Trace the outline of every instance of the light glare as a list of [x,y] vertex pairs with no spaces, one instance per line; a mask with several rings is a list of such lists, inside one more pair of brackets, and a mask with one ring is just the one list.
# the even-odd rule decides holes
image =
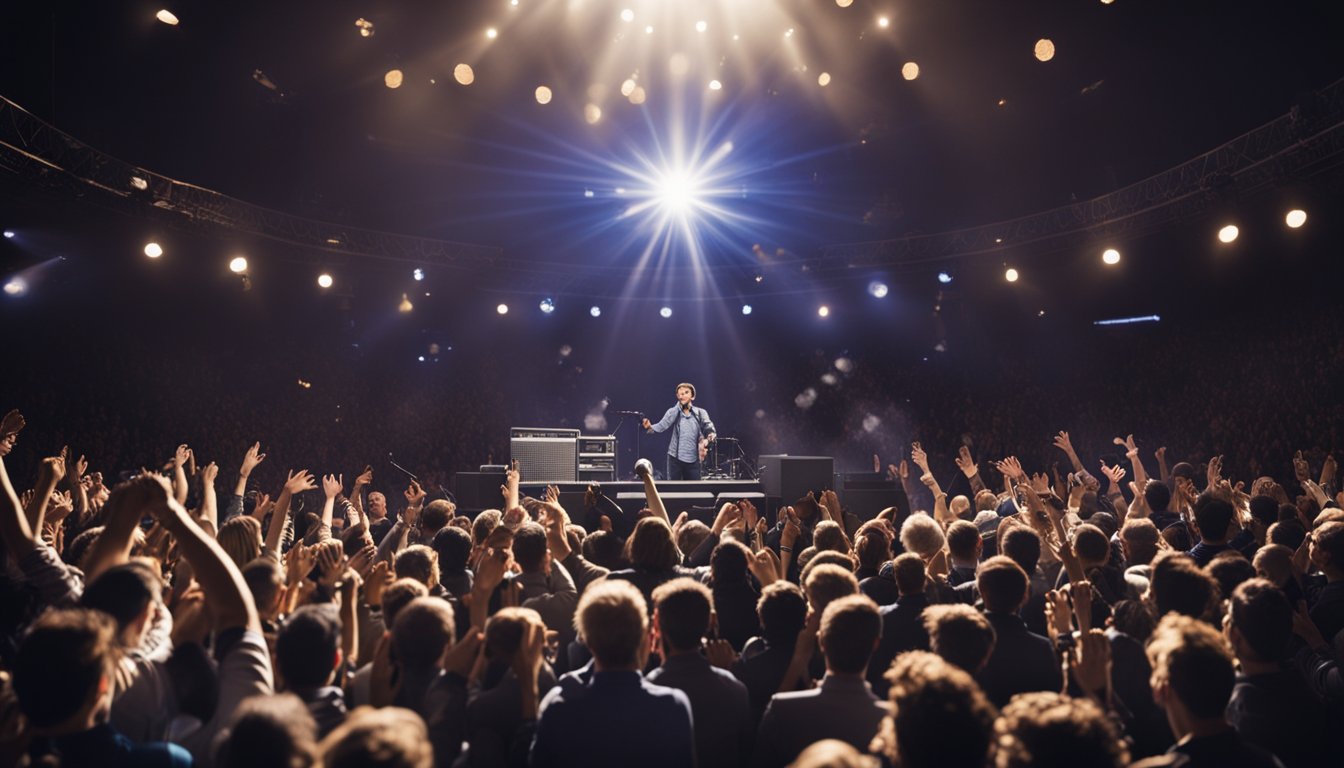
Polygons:
[[506,315],[509,310],[508,304],[500,303],[496,308],[497,314],[502,315]]
[[26,294],[28,289],[28,284],[24,279],[18,276],[14,276],[5,282],[3,289],[5,294],[11,297],[20,297]]
[[423,281],[425,277],[424,269],[418,268],[414,268],[412,275],[414,280],[419,281]]
[[911,62],[907,62],[902,66],[901,73],[903,78],[908,81],[914,81],[919,75],[919,65],[912,61]]
[[496,28],[491,27],[486,30],[485,35],[488,39],[493,40],[497,38],[498,32]]
[[591,307],[589,312],[592,317],[597,318],[601,316],[601,308],[595,305]]
[[1222,227],[1218,233],[1218,239],[1223,243],[1231,243],[1237,239],[1239,235],[1239,228],[1235,225],[1229,224]]
[[584,107],[584,116],[586,121],[590,124],[595,124],[601,120],[602,114],[601,108],[595,104],[589,103]]
[[880,28],[885,29],[889,27],[890,23],[889,17],[882,16],[877,19],[877,24]]
[[385,74],[384,82],[386,87],[390,89],[397,89],[402,85],[403,79],[403,72],[399,69],[392,69]]
[[555,306],[554,301],[550,298],[545,298],[540,302],[539,307],[540,311],[544,314],[552,314],[555,310]]
[[949,273],[945,272],[939,272],[937,278],[939,283],[944,284],[949,284],[953,281],[953,277]]
[[830,308],[826,305],[822,305],[818,308],[817,313],[819,317],[824,318],[828,317],[830,313]]
[[620,16],[621,20],[625,22],[632,22],[634,18],[634,14],[633,10],[628,8],[621,11]]
[[332,287],[334,281],[332,276],[328,273],[322,273],[317,278],[317,284],[320,288],[325,289]]
[[549,103],[552,99],[552,92],[550,88],[544,85],[536,88],[535,93],[535,98],[538,104],[544,105]]
[[163,249],[157,242],[150,242],[144,246],[143,252],[148,258],[157,259],[163,255]]
[[824,87],[828,85],[831,81],[831,77],[829,73],[823,71],[818,78],[818,82],[819,86]]
[[458,83],[465,85],[471,85],[474,81],[474,71],[472,67],[464,62],[456,66],[454,70],[454,76]]
[[1305,211],[1301,209],[1294,209],[1287,212],[1285,219],[1285,224],[1290,228],[1297,229],[1304,225],[1307,219],[1307,215]]
[[878,281],[871,281],[868,286],[868,291],[870,295],[876,298],[883,298],[888,295],[889,289],[885,283]]
[[741,311],[744,316],[751,315],[753,310],[751,304],[743,304]]
[[229,267],[230,271],[236,274],[241,274],[247,271],[248,267],[248,262],[246,258],[242,256],[235,256],[229,263]]
[[161,9],[156,14],[156,19],[166,25],[175,26],[179,24],[179,20],[177,16],[167,9]]
[[1014,268],[1007,268],[1004,274],[1005,280],[1011,283],[1019,281],[1019,272]]
[[670,307],[665,306],[660,309],[659,315],[664,318],[669,318],[672,316],[673,312]]
[[1121,255],[1118,250],[1111,248],[1105,250],[1102,255],[1103,262],[1108,265],[1114,265],[1119,263],[1121,259]]
[[1042,62],[1050,61],[1055,56],[1055,47],[1052,41],[1047,38],[1042,38],[1035,43],[1034,50],[1034,54],[1037,59]]

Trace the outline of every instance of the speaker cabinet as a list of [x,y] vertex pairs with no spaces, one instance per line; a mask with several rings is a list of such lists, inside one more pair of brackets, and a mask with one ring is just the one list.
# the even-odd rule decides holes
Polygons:
[[781,499],[787,505],[809,491],[820,492],[833,486],[833,457],[775,455],[761,455],[758,463],[763,466],[760,479],[764,493]]

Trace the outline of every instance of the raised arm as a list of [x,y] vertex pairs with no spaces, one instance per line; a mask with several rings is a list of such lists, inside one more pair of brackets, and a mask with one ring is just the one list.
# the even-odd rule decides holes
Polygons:
[[324,504],[321,516],[321,528],[326,531],[326,535],[319,534],[320,540],[328,540],[330,536],[335,504],[335,498],[342,492],[343,486],[342,476],[328,474],[323,477]]
[[1155,457],[1158,463],[1159,473],[1160,480],[1164,483],[1168,483],[1170,479],[1170,474],[1166,458],[1167,447],[1161,446],[1155,451]]
[[914,442],[912,446],[911,459],[921,471],[920,481],[929,489],[934,499],[934,518],[941,523],[946,524],[951,516],[947,503],[947,494],[943,491],[930,470],[926,453],[919,442]]
[[40,535],[46,510],[56,486],[65,475],[67,449],[63,448],[60,456],[44,458],[39,467],[39,474],[32,498],[24,511],[30,529],[34,535]]
[[316,488],[315,480],[311,473],[306,470],[300,470],[296,472],[291,471],[273,509],[271,522],[267,534],[265,544],[266,548],[278,555],[280,550],[282,537],[289,515],[289,510],[292,496],[296,493],[312,490]]
[[212,536],[216,535],[218,531],[217,496],[214,482],[218,474],[218,464],[211,462],[200,471],[201,483],[201,501],[198,513],[198,518],[201,522],[204,529]]
[[355,522],[356,526],[361,521],[368,521],[364,511],[363,492],[364,488],[371,484],[373,476],[371,465],[367,465],[364,469],[355,479],[350,498],[351,504],[357,516]]
[[647,506],[655,515],[660,517],[671,526],[672,522],[669,518],[655,482],[652,471],[638,466],[636,470],[640,476],[644,486]]
[[185,465],[192,457],[192,451],[186,444],[182,444],[177,447],[173,459],[173,485],[174,497],[179,504],[185,504],[189,490]]
[[[134,533],[153,500],[149,485],[138,478],[114,488],[107,504],[109,510],[103,532],[94,542],[85,558],[84,565],[87,582],[92,583],[102,572],[128,561],[134,541]],[[144,475],[140,477],[158,477]]]
[[1141,488],[1146,486],[1148,478],[1132,433],[1125,438],[1114,438],[1112,443],[1125,448],[1127,457],[1130,461],[1133,467],[1136,482]]
[[970,484],[972,495],[977,494],[981,491],[987,489],[978,471],[978,465],[974,462],[968,446],[962,445],[959,449],[958,456],[955,460],[957,465]]
[[1053,440],[1053,445],[1063,451],[1071,462],[1075,472],[1085,472],[1083,465],[1071,442],[1069,435],[1066,431],[1060,431]]
[[508,511],[521,505],[519,492],[520,474],[518,461],[513,459],[506,473],[506,482],[501,488],[504,504],[503,511]]

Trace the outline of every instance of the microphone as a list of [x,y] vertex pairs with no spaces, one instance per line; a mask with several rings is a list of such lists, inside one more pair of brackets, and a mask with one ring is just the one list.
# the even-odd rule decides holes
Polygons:
[[640,458],[635,465],[634,472],[636,476],[642,478],[649,475],[652,475],[653,470],[653,466],[650,460],[646,458]]
[[390,465],[404,474],[411,480],[418,482],[418,478],[408,470],[396,463],[393,457],[393,453],[389,451],[387,459]]

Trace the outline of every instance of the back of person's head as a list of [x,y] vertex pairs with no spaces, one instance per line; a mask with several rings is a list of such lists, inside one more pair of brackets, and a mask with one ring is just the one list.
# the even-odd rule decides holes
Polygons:
[[1204,492],[1196,500],[1194,506],[1194,516],[1202,539],[1211,542],[1218,542],[1226,540],[1229,529],[1236,511],[1230,502]]
[[1344,523],[1329,521],[1318,526],[1313,530],[1311,552],[1312,559],[1318,566],[1344,570]]
[[1255,567],[1241,553],[1235,550],[1225,550],[1214,557],[1204,568],[1205,572],[1217,582],[1219,595],[1231,595],[1238,585],[1256,576]]
[[1172,495],[1171,489],[1164,483],[1158,480],[1149,480],[1144,487],[1143,494],[1145,502],[1151,512],[1162,512],[1168,510]]
[[1128,518],[1120,530],[1120,537],[1125,547],[1126,555],[1129,565],[1142,565],[1150,563],[1159,550],[1160,533],[1154,523],[1149,518]]
[[394,571],[396,578],[413,578],[429,587],[437,584],[439,574],[437,556],[431,548],[422,544],[408,546],[397,554],[394,561]]
[[890,533],[884,525],[867,523],[858,530],[854,544],[854,549],[860,569],[877,570],[884,563],[892,558]]
[[101,611],[78,608],[48,610],[39,616],[20,642],[12,669],[12,684],[19,706],[30,726],[40,731],[69,728],[71,719],[83,712],[93,696],[102,696],[112,685],[111,676],[119,654],[116,645],[116,626],[111,617]]
[[956,520],[948,528],[946,532],[946,542],[950,555],[954,558],[965,561],[975,561],[981,542],[979,529],[971,522],[963,520]]
[[465,570],[472,546],[471,535],[456,525],[448,525],[440,529],[433,537],[430,546],[437,554],[441,571],[445,574],[455,574]]
[[907,768],[983,768],[991,745],[995,710],[970,674],[936,654],[925,651],[910,651],[897,657],[885,675],[891,685],[889,695],[892,713],[884,722],[881,738],[885,753],[892,764]]
[[1285,546],[1277,544],[1265,544],[1255,554],[1253,563],[1257,576],[1267,580],[1280,588],[1286,587],[1293,575],[1293,551]]
[[482,511],[477,515],[472,524],[472,535],[473,545],[482,545],[497,526],[501,524],[502,514],[499,510],[491,509]]
[[442,499],[437,499],[428,503],[420,513],[419,522],[420,527],[424,533],[431,537],[444,528],[453,516],[454,507],[449,501]]
[[995,511],[1000,503],[997,494],[986,489],[976,493],[974,502],[976,513],[987,511]]
[[797,585],[781,580],[765,586],[757,603],[757,612],[761,627],[762,635],[769,644],[777,646],[792,646],[806,622],[807,601],[801,589]]
[[1153,632],[1156,622],[1151,612],[1141,600],[1119,600],[1112,607],[1112,622],[1115,629],[1141,642],[1146,642]]
[[1266,537],[1267,543],[1280,544],[1291,550],[1296,551],[1306,539],[1306,530],[1299,521],[1295,519],[1282,520],[1274,524],[1268,529]]
[[663,571],[671,569],[681,562],[681,554],[676,545],[667,522],[660,517],[646,517],[638,521],[626,545],[625,556],[632,567],[653,571]]
[[617,570],[625,567],[629,564],[625,557],[623,542],[613,533],[602,530],[597,530],[587,535],[582,542],[582,550],[584,558],[594,564],[612,570]]
[[260,521],[250,516],[235,516],[219,527],[216,538],[221,547],[233,562],[240,568],[259,556],[263,542]]
[[1097,565],[1104,564],[1110,557],[1110,547],[1108,538],[1101,529],[1091,524],[1083,524],[1075,527],[1073,545],[1079,559],[1088,565]]
[[838,565],[828,564],[821,564],[812,569],[805,580],[805,589],[809,604],[814,611],[821,612],[832,602],[843,597],[859,594],[858,582],[853,573]]
[[219,768],[307,768],[317,761],[317,726],[306,705],[295,695],[287,693],[254,696],[244,700],[233,715],[226,736],[218,747],[214,763]]
[[996,639],[996,633],[986,617],[972,606],[964,604],[941,604],[930,606],[923,611],[922,619],[930,640],[930,649],[942,658],[971,674],[977,673],[991,655]]
[[893,574],[899,595],[905,596],[924,592],[927,582],[927,573],[924,561],[918,554],[907,552],[896,557],[893,563]]
[[398,707],[377,708],[362,706],[352,712],[345,721],[322,740],[320,747],[323,768],[430,768],[433,764],[433,752],[424,721],[413,711]]
[[108,613],[115,621],[120,634],[131,622],[143,616],[150,605],[160,599],[162,583],[158,575],[143,562],[135,560],[108,568],[87,586],[81,597],[81,605]]
[[416,598],[428,596],[429,592],[425,584],[411,578],[404,578],[396,580],[384,589],[382,599],[383,620],[386,627],[392,627],[399,611]]
[[679,578],[663,583],[652,592],[656,625],[659,634],[673,651],[685,651],[699,648],[701,638],[708,632],[713,608],[712,596],[709,589],[699,582],[689,578]]
[[805,585],[812,570],[821,565],[834,565],[852,572],[854,567],[854,561],[850,555],[836,550],[828,550],[822,551],[809,547],[799,556],[800,575],[799,583]]
[[1118,523],[1114,515],[1108,512],[1098,511],[1087,518],[1087,522],[1100,530],[1108,539],[1118,532]]
[[85,566],[84,559],[89,550],[102,534],[104,526],[92,526],[84,530],[67,543],[62,554],[62,558],[66,563],[81,568]]
[[932,517],[922,514],[912,514],[903,521],[900,531],[900,540],[906,551],[916,553],[927,561],[943,548],[945,541],[943,532],[938,524]]
[[1279,662],[1286,656],[1293,636],[1293,608],[1284,593],[1265,579],[1253,578],[1239,585],[1232,593],[1229,615],[1234,648],[1240,656],[1249,652],[1252,661]]
[[447,601],[437,597],[427,596],[413,599],[398,611],[392,629],[392,649],[396,659],[407,668],[421,670],[432,668],[453,643],[455,626],[453,606]]
[[1018,564],[1029,575],[1035,573],[1038,565],[1041,553],[1041,538],[1033,529],[1015,525],[1000,538],[999,547],[1000,554],[1008,557]]
[[1266,529],[1278,521],[1279,503],[1271,496],[1261,494],[1251,498],[1249,505],[1249,511],[1252,519],[1263,525]]
[[275,645],[275,655],[278,669],[288,690],[323,687],[333,674],[339,659],[342,626],[335,604],[306,604],[296,610],[280,628]]
[[687,520],[676,533],[676,543],[680,552],[687,554],[694,552],[696,548],[707,539],[712,532],[709,526],[699,520]]
[[851,551],[850,543],[842,527],[833,520],[825,520],[820,522],[815,526],[813,534],[813,545],[820,551],[833,551],[847,553]]
[[514,558],[524,573],[539,573],[545,568],[547,552],[546,529],[539,524],[534,522],[526,522],[515,532],[512,548]]
[[575,626],[584,643],[598,664],[607,669],[633,669],[638,667],[648,629],[648,616],[645,601],[640,591],[629,582],[621,580],[607,580],[590,585],[580,599],[575,615]]
[[864,754],[847,742],[836,739],[822,739],[809,745],[789,764],[788,768],[877,768],[879,762],[872,757]]
[[958,495],[949,500],[949,511],[954,517],[964,520],[968,520],[974,517],[972,509],[971,500],[964,495]]
[[270,557],[259,557],[243,566],[242,573],[244,580],[253,597],[255,605],[260,613],[265,614],[274,606],[283,590],[285,578],[282,566]]
[[977,575],[977,585],[986,610],[993,612],[1015,613],[1022,607],[1028,595],[1030,583],[1026,572],[1013,560],[1004,556],[996,556],[985,561],[981,566]]
[[1129,764],[1128,752],[1116,726],[1101,708],[1089,699],[1075,698],[1055,692],[1035,692],[1016,695],[1004,708],[995,724],[997,739],[996,768],[1076,768],[1081,765],[1091,768],[1120,768]]
[[1173,552],[1163,552],[1152,562],[1149,591],[1152,599],[1155,616],[1160,618],[1172,612],[1195,618],[1205,617],[1218,597],[1216,583],[1204,572],[1188,554]]
[[729,540],[720,542],[712,551],[710,560],[711,580],[715,585],[746,582],[748,569],[748,560],[751,556],[750,550],[741,543]]
[[861,595],[851,595],[833,600],[826,607],[823,613],[818,637],[828,670],[840,674],[859,674],[863,672],[881,634],[882,621],[877,605],[868,597]]
[[486,659],[508,662],[514,658],[530,626],[544,626],[538,612],[530,608],[505,607],[490,616],[486,623],[484,634],[484,646]]
[[1193,538],[1189,527],[1183,520],[1164,527],[1161,532],[1161,536],[1167,543],[1170,549],[1179,552],[1188,552],[1196,543]]
[[1180,614],[1168,614],[1160,620],[1146,648],[1152,671],[1150,684],[1159,700],[1163,700],[1165,693],[1178,699],[1194,717],[1202,719],[1222,719],[1235,683],[1233,657],[1222,634],[1204,622]]

